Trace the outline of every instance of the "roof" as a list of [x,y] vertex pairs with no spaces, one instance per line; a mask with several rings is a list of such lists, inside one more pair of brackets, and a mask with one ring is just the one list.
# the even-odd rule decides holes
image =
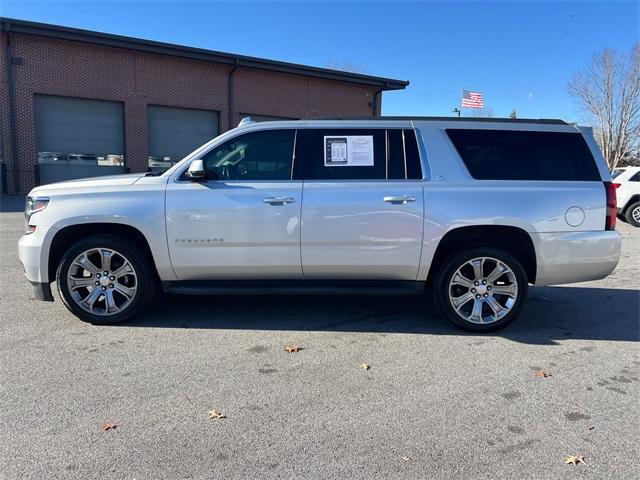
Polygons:
[[403,89],[410,85],[408,81],[335,70],[228,53],[149,40],[50,24],[0,17],[0,31],[12,32],[66,40],[78,41],[87,43],[159,54],[244,67],[346,82],[377,87],[383,90],[394,90]]

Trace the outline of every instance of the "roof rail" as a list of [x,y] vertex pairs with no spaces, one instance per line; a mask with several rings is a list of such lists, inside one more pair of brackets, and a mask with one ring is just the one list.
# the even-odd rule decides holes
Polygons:
[[565,125],[570,125],[562,119],[550,119],[502,118],[472,117],[454,117],[432,116],[376,116],[374,117],[327,117],[317,118],[316,120],[400,120],[433,121],[473,122],[500,123],[529,123],[542,124]]

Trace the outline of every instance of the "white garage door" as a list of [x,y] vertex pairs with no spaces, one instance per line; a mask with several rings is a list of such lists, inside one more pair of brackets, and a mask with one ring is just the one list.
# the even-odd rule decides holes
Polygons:
[[219,131],[218,112],[214,111],[189,109],[159,106],[148,106],[148,137],[149,165],[152,170],[162,170],[169,167],[200,146],[217,136]]
[[35,112],[36,140],[40,170],[40,183],[44,184],[62,180],[120,173],[124,173],[124,132],[122,103],[65,97],[37,95],[35,99]]

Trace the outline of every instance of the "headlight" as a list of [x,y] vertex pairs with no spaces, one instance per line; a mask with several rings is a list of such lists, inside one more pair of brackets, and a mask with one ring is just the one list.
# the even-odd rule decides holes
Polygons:
[[45,209],[49,202],[49,197],[27,197],[25,207],[25,233],[27,234],[35,232],[36,227],[30,224],[31,216],[35,213],[39,212]]

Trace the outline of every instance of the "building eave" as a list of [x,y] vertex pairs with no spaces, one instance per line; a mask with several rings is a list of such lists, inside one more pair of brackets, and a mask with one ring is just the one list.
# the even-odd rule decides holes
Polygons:
[[138,51],[238,66],[323,79],[340,81],[375,87],[381,90],[400,90],[406,88],[410,81],[393,79],[291,63],[179,45],[75,28],[23,20],[0,17],[0,31],[4,31],[79,42]]

